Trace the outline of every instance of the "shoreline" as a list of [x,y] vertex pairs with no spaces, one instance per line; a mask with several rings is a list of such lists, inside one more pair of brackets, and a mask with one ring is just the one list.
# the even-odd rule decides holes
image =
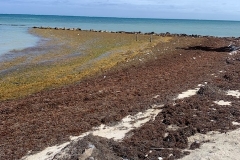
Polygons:
[[[33,29],[28,32],[37,36],[41,36],[42,39],[49,39],[35,47],[28,48],[17,53],[14,59],[0,63],[1,70],[5,74],[0,76],[3,78],[8,76],[10,83],[6,82],[2,83],[6,86],[0,87],[2,93],[0,99],[5,100],[13,98],[17,98],[46,89],[76,82],[88,77],[108,70],[118,64],[127,63],[132,60],[136,56],[140,56],[153,47],[156,43],[161,42],[165,43],[171,38],[167,37],[156,37],[150,41],[147,35],[140,35],[137,42],[136,37],[128,34],[106,33],[100,33],[84,31],[78,32],[79,31],[59,30],[49,30]],[[19,84],[23,84],[18,92],[15,93],[16,88],[19,88]],[[31,80],[24,78],[19,79],[18,77],[32,77]],[[42,72],[40,78],[38,72]],[[11,81],[18,81],[12,84]],[[70,38],[69,40],[64,38],[66,37]]]
[[133,34],[138,35],[136,34],[143,35],[148,35],[161,36],[166,37],[164,36],[177,37],[189,37],[202,38],[200,37],[207,38],[234,38],[239,39],[240,37],[223,36],[219,36],[203,35],[195,34],[177,33],[172,33],[168,32],[162,33],[150,32],[132,31],[133,32],[123,31],[116,31],[98,30],[91,29],[87,30],[83,30],[80,28],[68,28],[62,27],[64,28],[58,27],[45,27],[41,26],[39,27],[35,26],[31,28],[38,29],[48,29],[61,30],[78,31],[84,31],[95,32],[99,32],[104,33],[102,32],[109,33],[114,33],[129,34]]
[[[103,125],[111,127],[121,122],[123,118],[130,117],[137,124],[142,124],[139,128],[135,126],[120,142],[90,135],[75,144],[70,146],[74,153],[72,158],[79,158],[85,152],[96,158],[103,156],[107,157],[137,159],[152,158],[179,159],[189,154],[189,145],[203,147],[206,141],[196,144],[187,138],[194,135],[205,134],[211,131],[218,131],[222,133],[237,129],[240,122],[239,96],[237,90],[240,90],[239,79],[239,53],[230,53],[229,40],[225,38],[205,37],[166,37],[156,36],[150,44],[148,35],[141,35],[136,42],[135,35],[127,34],[81,31],[36,29],[33,31],[45,37],[50,37],[54,40],[48,42],[46,48],[56,45],[41,56],[35,57],[30,61],[37,66],[31,65],[22,72],[16,72],[7,76],[4,83],[12,82],[14,88],[25,86],[29,81],[20,81],[26,76],[35,83],[37,79],[42,82],[49,81],[48,76],[54,80],[57,76],[58,80],[63,76],[75,81],[66,81],[59,86],[32,92],[31,94],[13,99],[5,100],[0,102],[0,136],[0,159],[19,159],[25,156],[30,150],[32,155],[41,151],[48,147],[68,142],[70,136],[78,136],[89,131],[93,128]],[[161,112],[145,123],[146,119],[138,115],[160,105]],[[83,73],[76,69],[82,70],[82,63],[89,69],[98,69],[99,73],[92,70],[92,74],[82,79],[73,79]],[[42,61],[54,59],[48,66],[35,64]],[[96,147],[90,152],[89,147],[89,142]],[[132,122],[126,118],[123,122]],[[14,74],[17,79],[10,79]],[[65,153],[69,154],[67,150],[61,150]],[[99,41],[92,41],[98,37]],[[192,94],[191,98],[185,95]],[[38,82],[35,87],[39,89]],[[240,45],[236,40],[236,46]],[[34,86],[30,83],[30,89]],[[71,54],[74,53],[82,53],[86,54]],[[137,115],[138,119],[133,116]]]
[[[25,29],[30,30],[33,28],[38,29],[48,29],[63,30],[80,31],[100,32],[110,33],[114,33],[131,34],[148,35],[159,36],[166,37],[164,36],[177,37],[203,37],[208,38],[206,37],[221,38],[236,38],[236,39],[240,38],[240,37],[234,36],[219,36],[207,35],[195,34],[177,33],[172,33],[168,32],[162,33],[158,33],[153,31],[151,32],[131,31],[116,31],[98,30],[91,29],[87,30],[83,30],[80,28],[70,28],[62,27],[64,28],[58,27],[45,27],[41,26],[41,27],[34,26],[32,27],[28,27]],[[0,56],[2,57],[7,54],[10,54],[14,52],[17,52],[26,50],[30,48],[36,47],[38,44],[40,39],[39,38],[36,42],[36,43],[34,46],[32,45],[29,47],[18,49],[13,48],[12,50],[8,50],[8,52],[6,52],[1,55]],[[11,26],[25,26],[27,25],[22,25],[8,24]],[[38,37],[37,35],[36,37]]]

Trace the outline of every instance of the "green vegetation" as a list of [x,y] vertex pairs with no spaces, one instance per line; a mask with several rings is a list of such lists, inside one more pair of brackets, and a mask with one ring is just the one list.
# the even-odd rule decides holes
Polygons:
[[138,35],[138,41],[136,41],[136,35],[132,34],[110,33],[106,33],[83,31],[56,30],[52,29],[34,29],[29,32],[49,39],[43,46],[49,49],[45,53],[37,54],[28,61],[26,56],[19,57],[7,62],[0,63],[0,70],[6,70],[12,67],[20,67],[20,69],[12,71],[0,77],[0,100],[19,98],[45,89],[51,88],[73,83],[79,81],[83,78],[90,76],[105,70],[108,70],[120,63],[124,63],[128,60],[132,59],[136,56],[143,53],[143,51],[148,49],[157,43],[162,42],[167,42],[171,38],[167,37],[154,36],[152,42],[149,41],[150,35]]

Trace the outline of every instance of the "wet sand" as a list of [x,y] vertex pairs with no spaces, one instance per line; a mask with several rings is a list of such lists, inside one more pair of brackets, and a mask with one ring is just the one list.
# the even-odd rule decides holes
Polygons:
[[[193,155],[199,153],[201,158],[206,158],[212,153],[214,160],[214,153],[228,153],[216,144],[216,148],[204,154],[201,148],[210,143],[218,140],[199,138],[191,138],[192,136],[207,135],[211,137],[220,133],[228,134],[240,127],[240,110],[239,93],[240,87],[239,78],[240,64],[240,53],[230,54],[226,47],[233,40],[238,46],[238,39],[206,37],[157,37],[156,41],[149,43],[147,34],[145,39],[139,43],[133,42],[135,44],[121,46],[122,54],[115,54],[111,60],[111,55],[106,54],[106,64],[116,59],[124,57],[115,63],[83,78],[79,78],[56,85],[44,87],[27,95],[0,102],[0,136],[0,159],[19,159],[28,153],[33,155],[43,150],[47,147],[65,143],[69,146],[60,152],[46,152],[42,156],[58,159],[72,159],[93,157],[99,159],[176,159]],[[45,33],[35,32],[46,38],[51,37],[58,39],[57,44],[67,35],[72,35],[76,31],[63,31],[56,32],[45,29]],[[64,40],[62,44],[66,49],[57,46],[55,51],[63,51],[65,56],[67,51],[72,52],[75,45],[66,45]],[[63,59],[58,64],[66,64],[65,67],[74,66],[78,61]],[[240,148],[239,143],[229,143],[236,152]],[[111,33],[93,33],[107,39]],[[81,135],[88,132],[93,133],[84,137],[72,137]],[[113,133],[112,127],[118,126],[119,132]],[[55,60],[46,66],[50,67],[59,62]],[[96,61],[91,61],[89,68],[95,63],[99,61],[99,54]],[[50,41],[44,45],[55,46],[54,42]],[[53,59],[58,52],[49,55],[49,59]],[[34,64],[45,58],[41,57],[37,60],[32,62]],[[144,114],[146,110],[154,112],[150,114]],[[134,35],[127,35],[131,37],[135,42]],[[217,133],[208,135],[212,130]],[[223,159],[227,158],[226,154],[222,154]],[[126,34],[119,34],[119,39]],[[101,127],[104,132],[97,132]],[[73,143],[69,142],[71,136]],[[110,53],[104,49],[104,53]],[[42,74],[51,72],[40,72]],[[124,122],[131,122],[130,125]],[[40,66],[45,67],[45,63]],[[68,73],[63,70],[63,74]],[[115,50],[111,50],[113,54]]]

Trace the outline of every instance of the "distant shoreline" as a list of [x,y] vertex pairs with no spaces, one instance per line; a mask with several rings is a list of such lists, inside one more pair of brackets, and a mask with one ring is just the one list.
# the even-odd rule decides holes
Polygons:
[[125,31],[115,31],[99,30],[90,29],[88,30],[83,30],[80,28],[76,28],[54,27],[45,27],[41,26],[39,27],[35,26],[31,28],[38,29],[46,29],[63,30],[80,31],[98,32],[113,33],[129,34],[133,34],[148,35],[161,36],[166,37],[164,36],[175,37],[196,37],[200,38],[201,37],[205,38],[209,37],[216,38],[240,38],[240,37],[223,37],[219,36],[203,35],[193,34],[177,33],[173,33],[167,32],[163,33],[149,32],[144,32],[146,33],[139,31],[138,32],[136,31],[131,32]]

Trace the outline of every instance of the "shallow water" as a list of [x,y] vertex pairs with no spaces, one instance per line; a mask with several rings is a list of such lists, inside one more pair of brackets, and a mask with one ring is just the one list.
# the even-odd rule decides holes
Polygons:
[[12,15],[0,14],[0,56],[10,51],[15,50],[19,50],[36,45],[39,39],[39,38],[32,35],[28,33],[28,29],[34,26],[55,27],[80,28],[86,30],[92,29],[97,30],[120,31],[135,31],[148,32],[163,33],[168,32],[182,34],[180,33],[188,34],[209,35],[213,36],[228,37],[234,36],[235,37],[240,37],[239,27],[240,29],[240,21],[227,21],[195,20],[187,20],[165,19],[157,19],[135,18],[118,18],[90,17],[68,16],[25,15]]
[[23,26],[15,26],[1,25],[0,28],[0,36],[1,34],[0,43],[0,55],[2,55],[10,51],[16,51],[24,49],[28,47],[31,47],[36,45],[39,39],[39,38],[28,33],[28,28],[27,28]]

